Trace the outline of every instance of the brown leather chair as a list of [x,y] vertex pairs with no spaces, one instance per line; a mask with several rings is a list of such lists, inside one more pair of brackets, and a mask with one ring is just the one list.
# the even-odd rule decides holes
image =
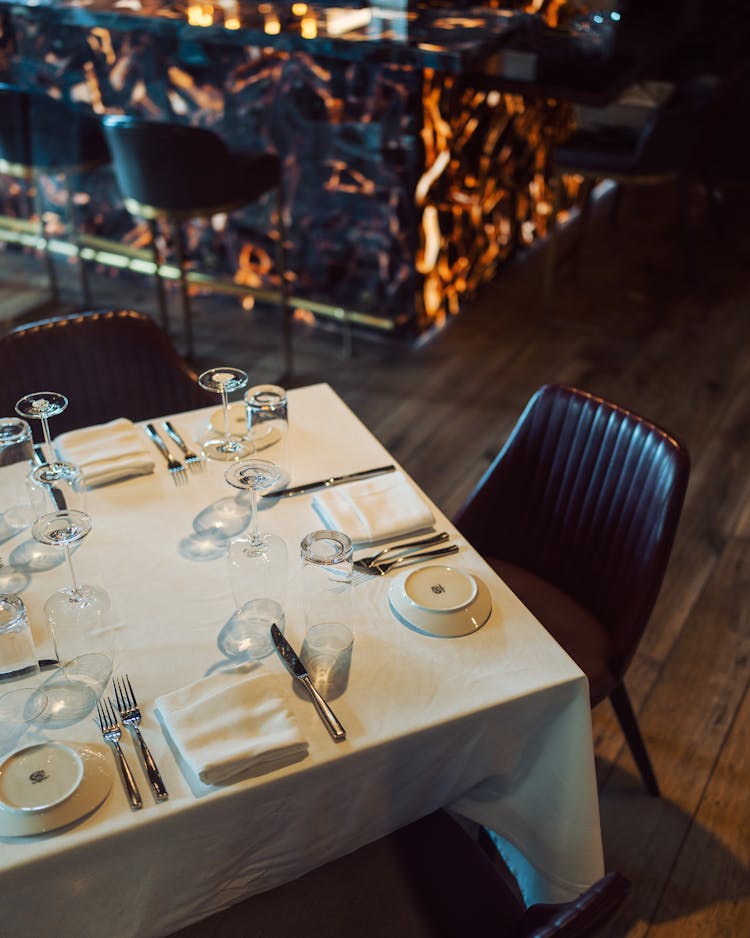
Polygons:
[[502,449],[456,517],[455,524],[588,676],[592,706],[609,697],[649,793],[659,795],[658,785],[623,680],[651,614],[666,569],[688,481],[690,459],[686,448],[665,430],[619,406],[575,388],[549,384],[534,394]]
[[[222,915],[235,924],[239,916],[248,923],[248,933],[285,938],[304,934],[309,938],[356,935],[360,938],[512,938],[578,938],[598,934],[610,922],[629,891],[629,881],[618,873],[608,873],[573,902],[525,907],[513,877],[497,854],[490,860],[472,837],[444,811],[438,811],[296,880],[250,899],[237,908],[214,916],[212,933],[223,933]],[[171,938],[188,938],[198,932],[190,926]],[[206,928],[196,926],[201,935]]]
[[54,318],[22,326],[0,337],[0,415],[15,415],[15,404],[24,394],[41,390],[52,390],[65,394],[69,400],[68,408],[50,423],[53,434],[122,417],[140,420],[217,403],[216,398],[198,387],[196,374],[175,349],[167,335],[149,316],[129,310],[87,312]]

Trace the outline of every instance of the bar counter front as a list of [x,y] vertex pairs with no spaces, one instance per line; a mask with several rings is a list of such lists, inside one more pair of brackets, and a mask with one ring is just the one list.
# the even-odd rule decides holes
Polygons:
[[[300,315],[330,316],[385,330],[421,331],[455,313],[517,248],[544,234],[550,206],[547,169],[550,147],[570,126],[570,105],[540,93],[522,94],[529,81],[496,82],[524,65],[523,56],[510,59],[510,47],[535,19],[520,9],[424,6],[331,8],[306,4],[180,3],[143,0],[78,0],[25,4],[0,0],[0,79],[92,108],[97,114],[125,113],[204,126],[217,131],[233,148],[270,149],[282,158],[289,289]],[[148,230],[124,210],[109,167],[93,173],[79,197],[87,256],[103,264],[117,251],[146,269]],[[225,254],[216,270],[236,287],[279,289],[271,238],[274,203],[268,200],[230,215]],[[191,222],[191,262],[196,270],[210,267],[215,238],[210,223]],[[0,176],[0,215],[14,231],[22,230],[16,189]],[[590,53],[604,44],[604,33],[578,31]],[[54,186],[44,186],[50,212],[62,212]]]

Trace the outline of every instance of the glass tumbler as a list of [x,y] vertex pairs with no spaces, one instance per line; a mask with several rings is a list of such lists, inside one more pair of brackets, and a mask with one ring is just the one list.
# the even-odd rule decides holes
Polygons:
[[20,597],[0,593],[0,749],[4,750],[22,733],[26,726],[42,714],[47,704],[46,695],[39,690],[40,670],[25,607]]
[[346,534],[333,530],[319,530],[307,534],[301,543],[302,577],[306,630],[321,624],[350,626],[352,616],[352,542]]
[[288,432],[288,408],[287,391],[276,385],[265,384],[252,387],[244,396],[247,416],[248,435],[256,453],[263,450],[263,457],[273,461],[283,472],[287,471],[286,444]]

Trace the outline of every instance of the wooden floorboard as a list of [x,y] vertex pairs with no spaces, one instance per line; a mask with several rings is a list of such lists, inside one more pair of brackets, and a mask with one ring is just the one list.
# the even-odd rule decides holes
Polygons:
[[[557,279],[554,305],[546,311],[541,301],[541,250],[506,268],[465,313],[432,338],[417,345],[355,334],[353,356],[344,358],[339,333],[295,323],[295,385],[327,380],[447,514],[452,516],[486,469],[535,388],[548,381],[568,381],[639,411],[683,438],[692,453],[692,473],[682,520],[663,591],[626,681],[664,793],[659,800],[645,795],[608,703],[593,712],[604,844],[608,864],[632,878],[633,893],[611,933],[617,937],[740,938],[750,933],[750,785],[748,684],[750,680],[750,282],[750,193],[727,192],[720,231],[709,224],[704,196],[696,193],[693,209],[696,263],[686,271],[674,231],[672,194],[646,191],[625,197],[620,226],[607,227],[600,206],[585,240],[577,278],[567,272]],[[237,300],[205,295],[196,298],[199,365],[233,364],[246,369],[254,382],[273,380],[281,366],[278,318],[273,310],[242,311]],[[24,305],[45,298],[44,267],[32,257],[0,251],[0,327],[10,325]],[[132,277],[118,281],[100,271],[93,277],[97,306],[129,306],[155,313],[154,293],[150,282]],[[59,265],[67,304],[78,304],[74,264]],[[191,930],[191,938],[224,934],[215,919]],[[178,304],[171,293],[171,316],[179,342]],[[236,911],[232,933],[242,934],[242,910]]]

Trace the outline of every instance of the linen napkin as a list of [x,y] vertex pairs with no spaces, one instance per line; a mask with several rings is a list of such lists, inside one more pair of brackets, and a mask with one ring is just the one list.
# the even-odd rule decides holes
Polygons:
[[348,535],[355,546],[361,546],[427,529],[434,525],[436,519],[402,473],[398,472],[332,488],[316,493],[311,502],[325,524]]
[[87,486],[94,487],[108,484],[125,478],[152,473],[155,466],[154,459],[144,447],[144,436],[129,419],[119,418],[107,423],[61,434],[56,440],[56,448],[61,459],[71,462],[80,468]]
[[262,774],[298,760],[307,754],[309,744],[302,737],[297,723],[284,701],[284,691],[274,676],[266,674],[243,676],[219,672],[157,699],[156,708],[171,739],[192,771],[205,783],[215,785],[226,783],[243,774]]

